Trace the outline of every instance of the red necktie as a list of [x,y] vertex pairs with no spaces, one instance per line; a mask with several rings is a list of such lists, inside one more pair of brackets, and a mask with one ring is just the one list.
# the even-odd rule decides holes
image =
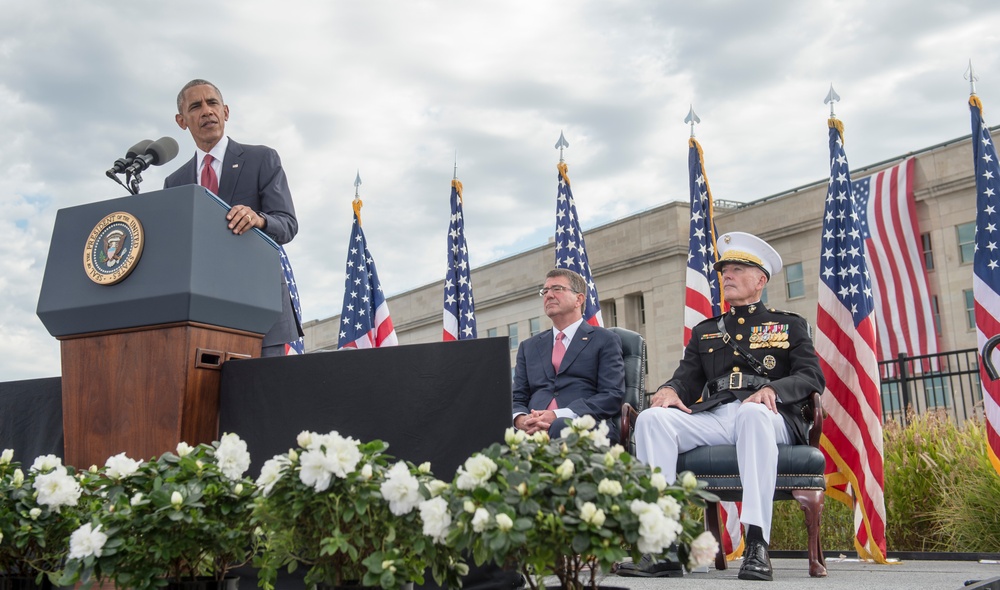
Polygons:
[[[556,336],[556,340],[553,347],[552,358],[553,366],[557,375],[566,350],[564,343],[563,345],[564,332],[558,332]],[[546,409],[553,410],[558,407],[555,398],[549,404]]]
[[200,184],[214,194],[218,195],[218,187],[219,183],[216,173],[211,165],[214,159],[210,154],[207,154],[204,159],[203,169],[202,170]]

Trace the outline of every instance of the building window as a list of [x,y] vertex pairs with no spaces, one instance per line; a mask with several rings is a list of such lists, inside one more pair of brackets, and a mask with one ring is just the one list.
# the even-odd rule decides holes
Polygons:
[[602,317],[605,327],[613,327],[618,326],[617,310],[616,305],[614,300],[608,300],[600,303]]
[[508,330],[509,348],[512,350],[517,350],[519,342],[518,337],[518,323],[513,323],[508,325]]
[[882,382],[881,387],[881,396],[883,417],[887,419],[891,417],[895,418],[903,415],[903,411],[898,382],[894,381],[892,382]]
[[929,377],[923,379],[924,395],[927,408],[949,408],[949,396],[950,382],[943,377]]
[[934,270],[934,262],[931,237],[930,232],[921,234],[921,244],[925,269],[928,271]]
[[762,289],[761,299],[760,299],[762,304],[767,305],[768,303],[768,289],[766,283],[765,286],[763,290]]
[[489,338],[493,338],[498,336],[498,332],[497,328],[488,328],[486,332],[486,337]]
[[805,294],[802,263],[789,264],[785,268],[786,292],[787,299],[803,298]]
[[967,322],[967,326],[969,330],[973,330],[976,328],[975,313],[975,304],[974,293],[972,289],[963,290],[963,292]]
[[541,323],[539,317],[529,319],[529,330],[531,337],[541,332]]
[[961,263],[972,263],[974,258],[975,248],[975,222],[968,223],[956,226],[958,244],[960,251],[960,259]]
[[646,324],[646,313],[645,306],[644,295],[640,295],[638,299],[639,309],[639,318],[641,326]]
[[935,295],[931,297],[932,315],[935,331],[936,336],[942,336],[941,321],[938,296]]

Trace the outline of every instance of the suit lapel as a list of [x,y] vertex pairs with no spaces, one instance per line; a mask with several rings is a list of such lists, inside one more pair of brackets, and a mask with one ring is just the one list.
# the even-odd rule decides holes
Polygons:
[[223,162],[223,171],[221,177],[219,190],[220,194],[218,196],[231,205],[235,195],[235,189],[237,185],[240,174],[244,166],[243,147],[236,142],[230,139]]
[[546,376],[555,379],[555,371],[552,363],[553,337],[551,329],[543,332],[536,336],[537,340],[537,346],[538,356],[543,360],[542,364],[544,368]]
[[594,329],[589,323],[581,323],[568,347],[564,357],[560,366],[560,372],[571,365],[574,360],[585,347],[589,344],[591,335]]

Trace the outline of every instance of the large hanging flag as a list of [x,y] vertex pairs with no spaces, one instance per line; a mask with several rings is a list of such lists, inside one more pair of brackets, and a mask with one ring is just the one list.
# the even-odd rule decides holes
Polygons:
[[[345,291],[341,316],[341,328],[339,334],[338,349],[349,348],[373,348],[397,345],[397,338],[378,276],[373,258],[369,250],[361,224],[360,213],[362,202],[356,194],[353,204],[354,217],[346,265]],[[360,178],[358,174],[355,187],[360,186]]]
[[865,245],[867,267],[872,281],[880,361],[895,360],[902,352],[909,356],[938,354],[938,345],[926,270],[923,259],[913,194],[914,158],[909,158],[892,167],[853,182],[853,190]]
[[843,125],[833,115],[831,103],[831,117],[829,121],[830,173],[822,233],[817,319],[816,351],[826,380],[826,389],[821,399],[828,416],[824,421],[821,447],[827,459],[827,494],[853,508],[855,517],[855,547],[862,558],[885,564],[885,517],[880,384],[876,354],[876,331],[873,317],[874,303],[871,284],[865,261],[865,249],[843,141]]
[[568,176],[568,168],[562,157],[562,149],[569,146],[562,133],[555,147],[560,150],[560,161],[558,165],[558,188],[556,212],[555,247],[555,268],[567,268],[580,274],[588,286],[583,314],[584,321],[595,326],[603,326],[598,293],[593,278],[585,245],[584,236],[580,226]]
[[[974,92],[969,100],[971,113],[972,141],[977,197],[976,235],[973,270],[974,310],[980,356],[987,339],[1000,333],[1000,229],[1000,199],[998,195],[1000,176],[997,152],[989,129],[983,119],[981,102]],[[983,397],[986,422],[989,458],[996,471],[1000,473],[1000,380],[992,382],[985,370],[985,366],[980,358],[980,379],[983,389]]]
[[[302,320],[302,316],[300,300],[296,282],[294,276],[287,254],[283,246],[279,246],[279,251],[280,261],[285,281],[288,287],[297,325],[301,326]],[[285,344],[285,355],[295,355],[304,354],[304,337],[300,336],[299,338],[291,342]]]
[[448,341],[477,338],[477,334],[468,250],[465,233],[463,207],[463,184],[456,178],[452,180],[451,199],[451,213],[448,237],[448,267],[444,287],[443,322],[443,340]]

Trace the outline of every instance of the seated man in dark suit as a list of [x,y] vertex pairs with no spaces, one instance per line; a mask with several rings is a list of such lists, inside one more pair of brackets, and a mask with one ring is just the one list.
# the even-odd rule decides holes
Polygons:
[[[164,188],[199,183],[232,206],[224,218],[234,234],[242,234],[258,227],[280,245],[290,242],[297,233],[297,221],[287,180],[277,153],[270,147],[240,144],[225,136],[225,124],[230,113],[218,88],[206,80],[196,79],[187,83],[178,94],[176,122],[180,128],[190,132],[197,148],[194,157],[165,179]],[[293,309],[288,286],[282,278],[282,315],[265,335],[262,344],[262,356],[280,356],[285,354],[285,344],[298,339],[303,333]]]
[[614,332],[585,323],[582,316],[588,286],[581,275],[566,269],[555,269],[547,273],[544,285],[540,291],[545,312],[552,322],[553,329],[536,335],[522,342],[518,350],[513,385],[513,422],[515,427],[530,434],[546,429],[551,437],[557,437],[573,418],[589,414],[598,421],[607,420],[611,440],[617,440],[619,427],[615,418],[619,416],[624,395],[624,363],[620,338]]

